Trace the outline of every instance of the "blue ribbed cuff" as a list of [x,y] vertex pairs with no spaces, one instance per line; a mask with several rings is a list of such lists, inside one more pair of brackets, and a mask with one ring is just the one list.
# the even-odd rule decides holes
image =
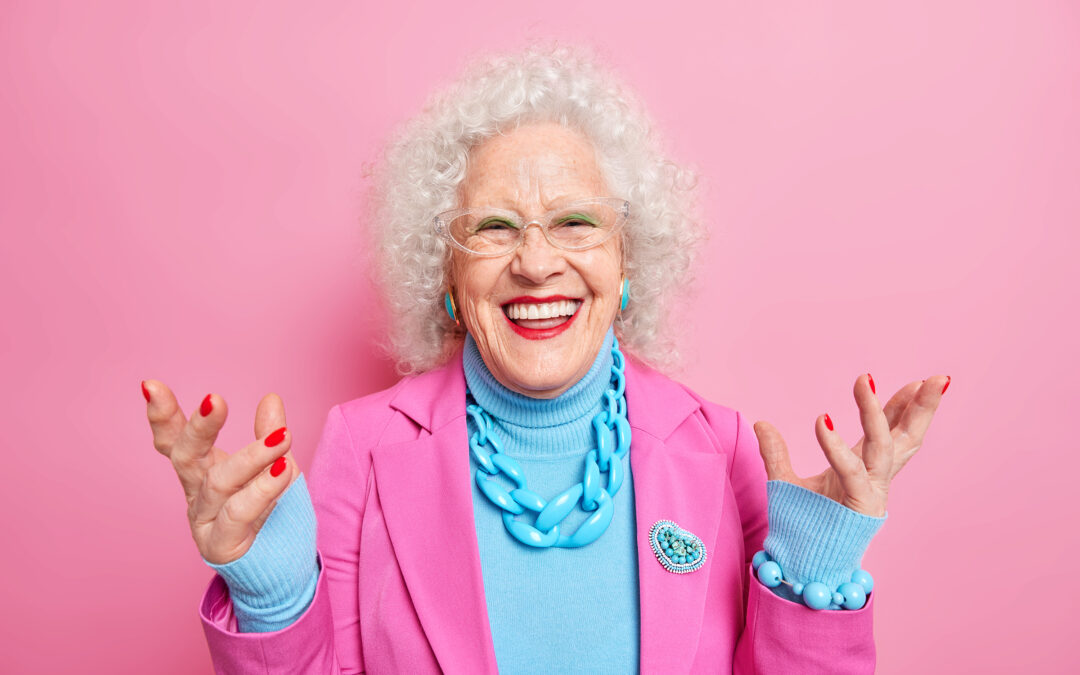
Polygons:
[[[805,584],[814,581],[822,582],[832,590],[849,581],[852,573],[860,567],[862,558],[872,538],[884,523],[888,516],[874,517],[859,513],[825,496],[785,481],[769,480],[767,486],[769,531],[762,547],[780,567],[785,579]],[[773,591],[791,601],[802,602],[784,583]]]
[[304,477],[302,473],[285,491],[258,533],[250,549],[237,560],[219,565],[203,561],[224,578],[229,588],[240,632],[270,632],[280,630],[290,625],[306,611],[314,596],[319,572],[316,553],[317,522]]

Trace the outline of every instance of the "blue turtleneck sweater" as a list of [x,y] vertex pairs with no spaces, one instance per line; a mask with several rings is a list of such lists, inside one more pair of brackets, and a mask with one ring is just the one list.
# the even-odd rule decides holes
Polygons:
[[[624,459],[625,481],[614,499],[614,517],[607,531],[590,545],[574,549],[537,549],[518,543],[504,528],[500,510],[474,488],[473,505],[485,593],[496,658],[501,673],[535,672],[539,662],[549,671],[636,672],[639,654],[639,602],[633,478],[628,454]],[[504,452],[520,463],[531,490],[548,500],[581,480],[585,454],[596,447],[590,422],[601,407],[602,394],[609,385],[613,334],[610,330],[589,372],[555,400],[532,399],[507,389],[487,369],[471,336],[466,338],[463,362],[470,401],[481,405],[494,421]],[[314,555],[316,521],[303,475],[286,490],[245,556],[224,565],[207,564],[221,574],[229,586],[241,633],[283,630],[303,614],[313,598],[319,572]],[[769,532],[763,547],[781,566],[787,578],[805,582],[817,579],[836,589],[858,566],[870,540],[886,519],[862,515],[828,498],[784,481],[767,481]],[[560,530],[572,533],[589,514],[578,507],[561,523]],[[798,602],[785,584],[773,592]],[[471,459],[468,480],[472,483],[477,464]],[[470,452],[465,438],[461,452]]]
[[[537,663],[547,672],[629,673],[638,671],[639,637],[639,598],[633,479],[628,453],[622,460],[626,478],[614,498],[614,518],[606,531],[594,542],[579,548],[533,548],[512,538],[503,524],[501,510],[474,488],[473,503],[486,600],[496,658],[501,673],[537,673]],[[522,467],[529,489],[548,501],[582,479],[585,455],[597,446],[591,421],[602,409],[603,392],[610,387],[613,334],[610,330],[591,368],[582,379],[556,399],[535,399],[513,392],[497,382],[487,368],[470,334],[464,348],[464,372],[470,395],[492,418],[505,454],[515,459]],[[561,532],[572,533],[590,514],[578,506],[560,525]],[[479,468],[473,459],[468,478]],[[476,430],[469,419],[469,434]]]

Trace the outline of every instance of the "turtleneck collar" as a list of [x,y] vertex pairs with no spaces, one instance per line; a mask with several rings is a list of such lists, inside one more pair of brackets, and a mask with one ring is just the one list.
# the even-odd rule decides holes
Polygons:
[[510,455],[556,458],[579,454],[595,447],[591,421],[602,408],[602,394],[610,385],[614,331],[610,328],[588,372],[565,392],[553,399],[536,399],[510,390],[496,380],[481,357],[476,343],[471,334],[466,335],[463,357],[464,372],[469,393],[504,432],[501,436],[505,452]]

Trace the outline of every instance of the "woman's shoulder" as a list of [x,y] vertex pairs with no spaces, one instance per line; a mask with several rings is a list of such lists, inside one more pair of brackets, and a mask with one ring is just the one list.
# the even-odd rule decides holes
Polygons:
[[[712,401],[684,383],[632,357],[628,362],[628,406],[635,415],[639,424],[653,429],[661,436],[670,436],[688,424],[704,423],[724,449],[734,449],[741,433],[745,433],[748,423],[734,406]],[[639,398],[637,407],[630,399]]]
[[[460,408],[460,415],[464,414],[464,378],[460,361],[452,361],[419,374],[406,375],[390,386],[337,404],[330,410],[329,417],[347,428],[354,439],[367,439],[359,445],[372,445],[414,438],[419,428],[430,430],[444,422]],[[455,393],[460,393],[458,406],[453,404]]]
[[391,404],[399,392],[416,376],[408,375],[399,379],[391,385],[382,389],[359,396],[336,404],[333,408],[338,409],[348,423],[358,423],[368,420],[373,414],[378,416],[381,412],[393,410]]

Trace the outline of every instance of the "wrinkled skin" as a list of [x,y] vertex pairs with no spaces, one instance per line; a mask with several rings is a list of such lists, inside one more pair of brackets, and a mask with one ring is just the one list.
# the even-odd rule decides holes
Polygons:
[[[475,340],[488,369],[506,388],[536,398],[554,398],[587,374],[618,311],[622,290],[622,246],[617,236],[590,250],[569,252],[549,244],[538,226],[526,228],[525,241],[516,251],[497,258],[482,258],[454,249],[450,279],[460,317]],[[518,211],[528,219],[537,218],[561,203],[586,198],[616,196],[609,193],[588,139],[556,123],[533,123],[477,144],[470,153],[468,171],[460,189],[462,207],[490,206]],[[509,300],[521,296],[545,297],[564,296],[583,300],[577,316],[569,328],[553,338],[537,340],[524,338],[512,329],[501,306]]]

